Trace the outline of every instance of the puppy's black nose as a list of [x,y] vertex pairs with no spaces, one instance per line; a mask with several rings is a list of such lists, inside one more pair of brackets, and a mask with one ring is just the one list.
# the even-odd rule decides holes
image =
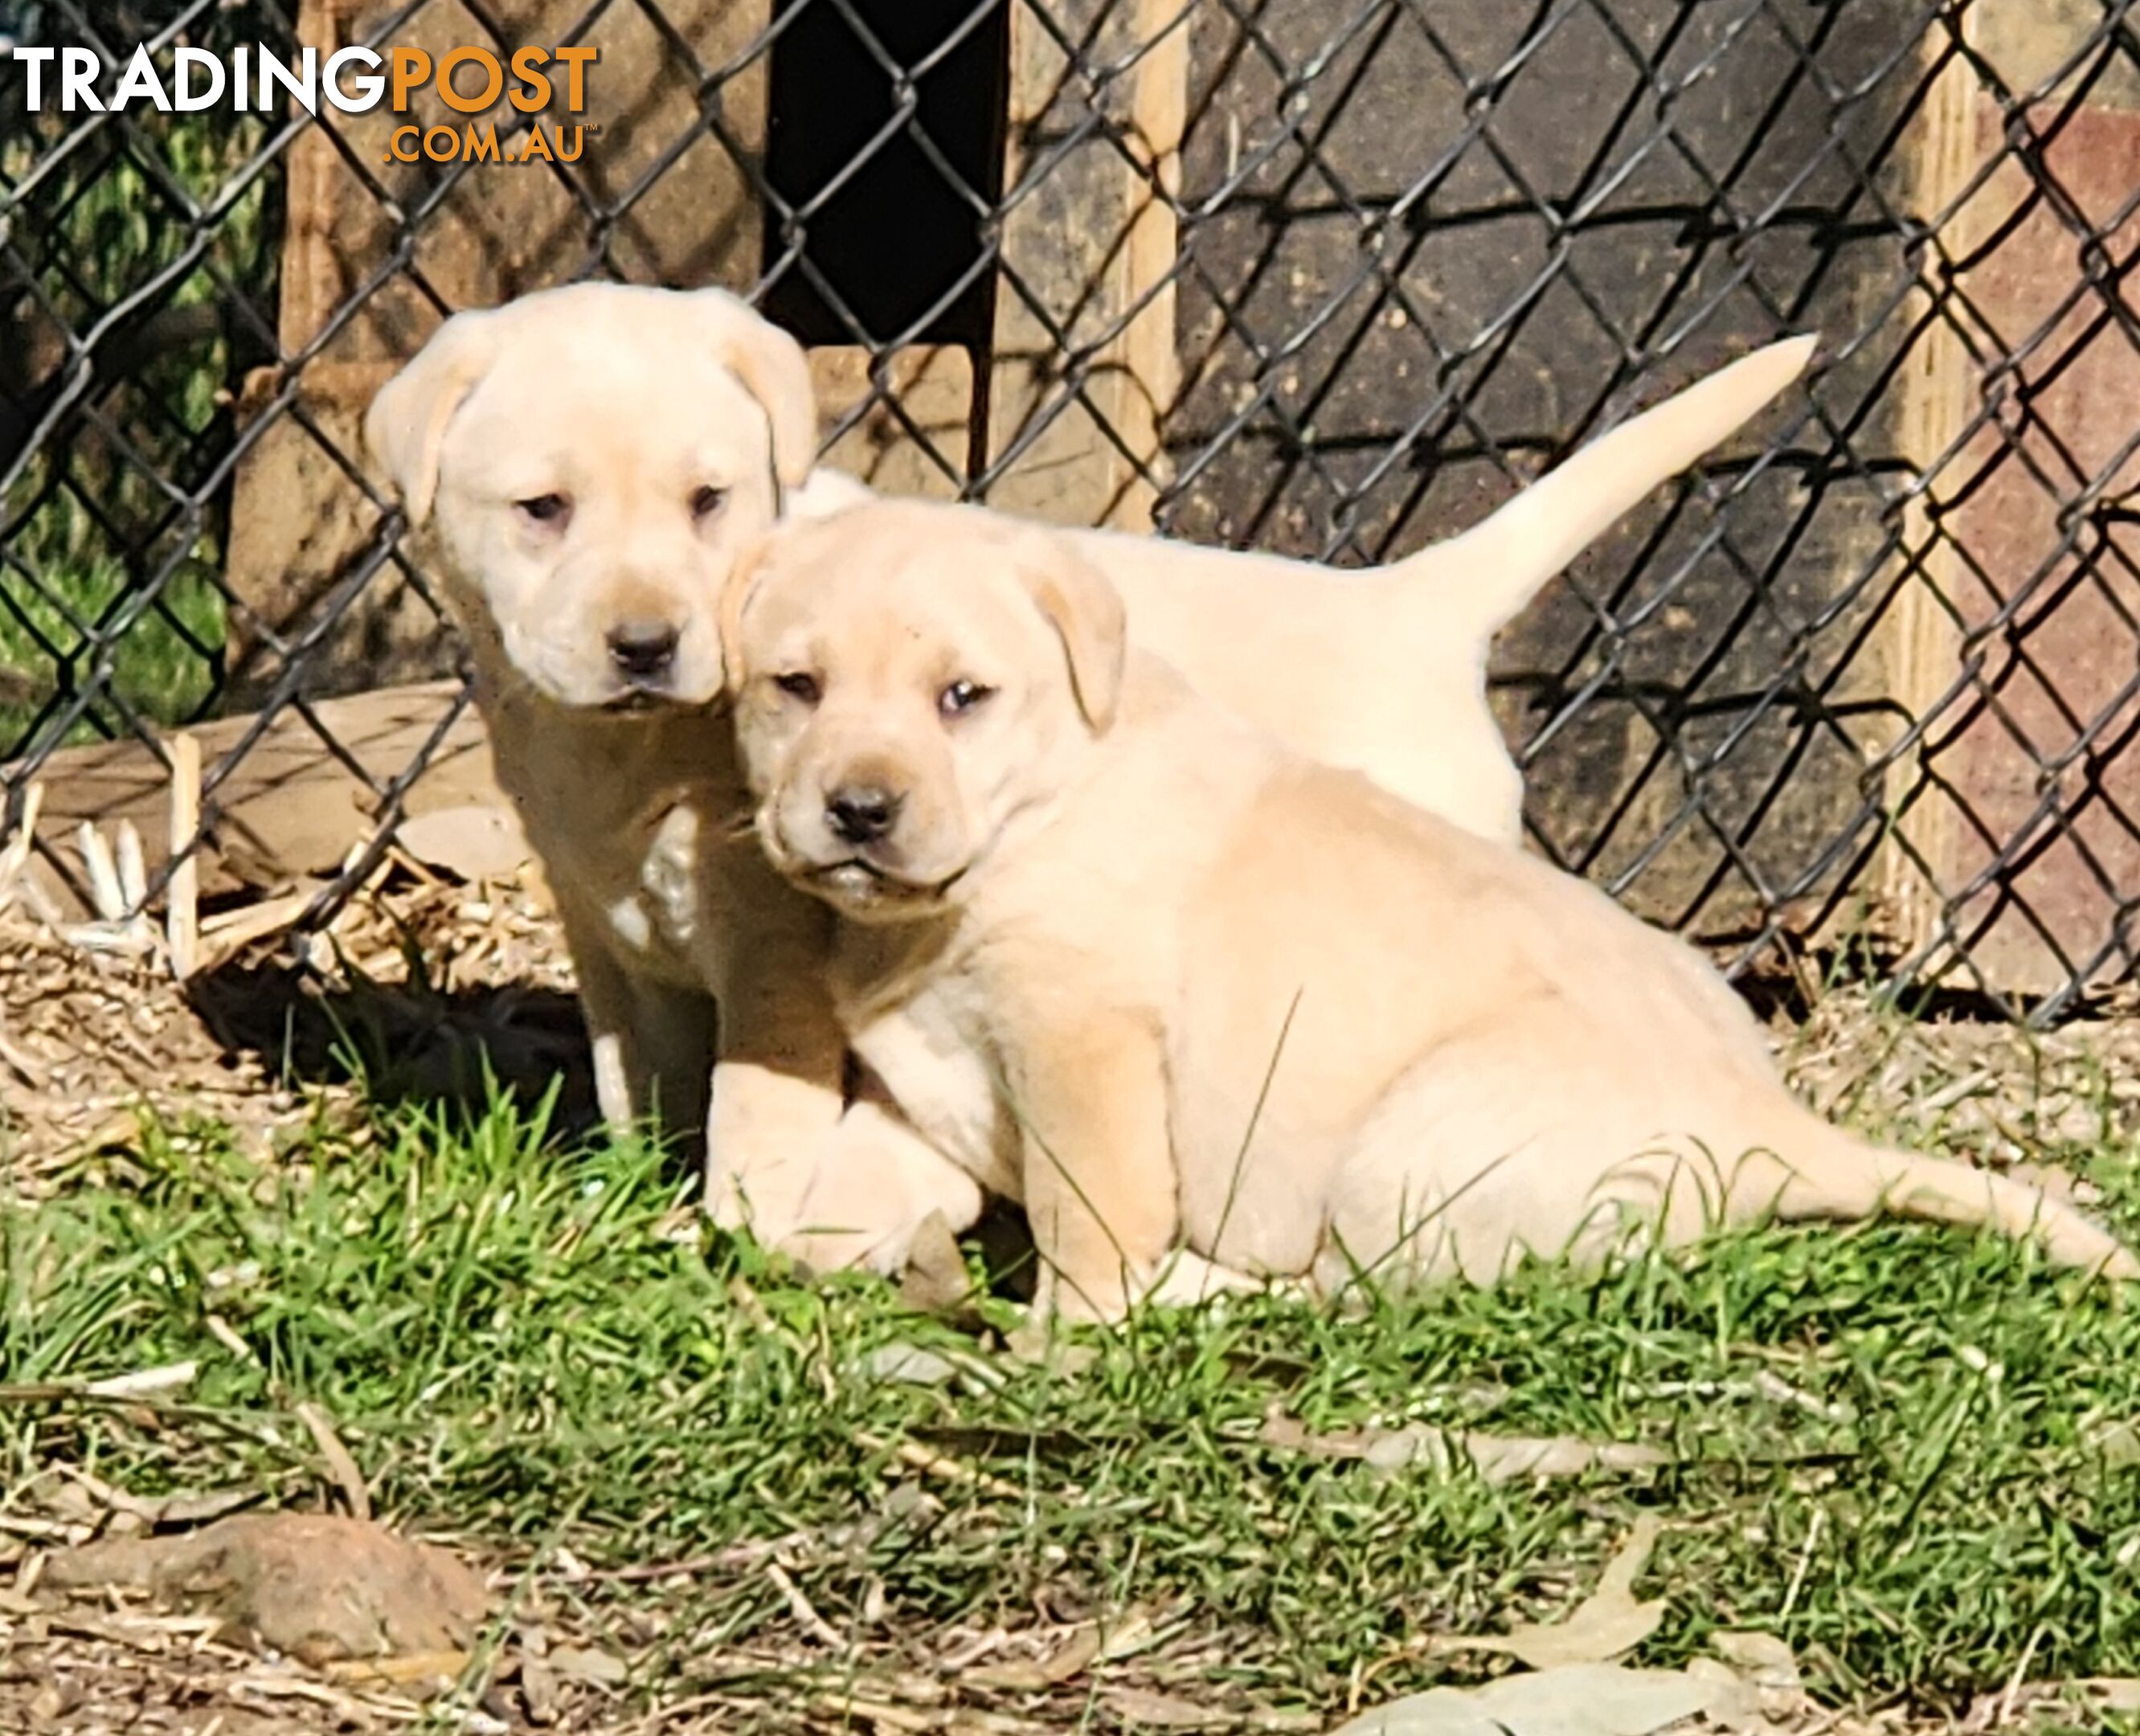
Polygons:
[[837,789],[827,800],[827,816],[831,830],[845,843],[861,845],[881,838],[892,829],[903,804],[903,797],[876,786],[851,785]]
[[620,623],[610,630],[606,639],[612,662],[621,674],[636,684],[657,681],[668,673],[680,641],[679,629],[671,623],[656,621],[630,621]]

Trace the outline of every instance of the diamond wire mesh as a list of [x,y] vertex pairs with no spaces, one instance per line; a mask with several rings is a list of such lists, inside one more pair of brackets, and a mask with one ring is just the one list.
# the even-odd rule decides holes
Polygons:
[[[1808,389],[1587,555],[1501,642],[1495,699],[1526,765],[1537,845],[1652,916],[1755,961],[1782,942],[1849,936],[1894,981],[1973,984],[2042,1019],[2129,981],[2140,865],[2140,585],[2121,499],[2140,439],[2140,328],[2126,292],[2140,205],[2140,48],[2124,1],[1531,0],[405,0],[390,4],[16,0],[0,27],[12,43],[90,47],[114,68],[135,44],[572,41],[603,47],[590,108],[616,143],[567,165],[385,165],[364,116],[28,113],[18,78],[0,80],[0,740],[11,822],[55,753],[239,711],[251,716],[209,766],[204,814],[272,728],[296,717],[391,816],[453,716],[395,767],[348,750],[323,697],[456,666],[424,553],[364,476],[355,412],[444,309],[584,275],[736,287],[816,345],[860,346],[861,377],[828,430],[904,445],[924,485],[1017,507],[1065,450],[1110,479],[1088,518],[1133,500],[1166,533],[1354,563],[1400,555],[1456,529],[1630,407],[1774,335],[1817,327],[1824,342]],[[958,414],[923,413],[901,357],[929,345],[962,350],[974,385]],[[1126,414],[1123,356],[1156,322],[1169,337],[1166,401]],[[1166,77],[1183,89],[1178,157],[1145,102]]]

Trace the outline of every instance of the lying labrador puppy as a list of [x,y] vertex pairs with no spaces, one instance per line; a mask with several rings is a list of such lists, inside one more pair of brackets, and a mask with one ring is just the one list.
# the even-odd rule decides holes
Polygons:
[[990,1190],[1023,1202],[1061,1310],[1112,1318],[1144,1294],[1177,1243],[1231,1271],[1303,1276],[1326,1293],[1368,1273],[1492,1282],[1524,1251],[1593,1262],[1641,1237],[1683,1244],[1720,1220],[1862,1217],[1883,1209],[2034,1237],[2060,1262],[2133,1277],[2140,1264],[2108,1234],[2034,1188],[1955,1163],[1877,1148],[1825,1124],[1784,1090],[1750,1013],[1706,961],[1587,883],[1308,758],[1197,694],[1169,665],[1126,644],[1122,598],[1068,539],[960,508],[887,501],[778,532],[730,583],[721,632],[760,842],[781,875],[841,915],[832,988],[848,1039],[925,1135]]
[[[841,1037],[813,972],[827,917],[779,884],[731,824],[748,806],[724,718],[714,603],[742,548],[785,514],[809,517],[869,497],[858,483],[812,468],[817,420],[802,350],[730,295],[587,283],[452,317],[370,407],[366,433],[416,527],[436,514],[450,602],[469,635],[499,781],[516,802],[557,896],[593,1040],[601,1111],[619,1128],[656,1113],[674,1129],[709,1131],[709,1198],[718,1219],[784,1243],[820,1209],[867,1200],[861,1237],[811,1247],[813,1262],[904,1258],[884,1219],[924,1200],[964,1212],[970,1185],[868,1107],[841,1124]],[[1642,494],[1723,439],[1802,370],[1810,339],[1763,349],[1603,436],[1467,534],[1376,573],[1339,575],[1312,564],[1095,531],[1077,539],[1132,600],[1140,637],[1205,689],[1319,758],[1353,768],[1482,832],[1515,836],[1521,786],[1484,697],[1484,661],[1491,631]],[[820,1158],[819,1143],[837,1124],[856,1168]]]

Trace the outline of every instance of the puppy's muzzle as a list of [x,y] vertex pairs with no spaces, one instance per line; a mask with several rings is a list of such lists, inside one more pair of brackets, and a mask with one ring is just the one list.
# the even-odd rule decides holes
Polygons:
[[828,829],[842,843],[859,847],[877,843],[888,836],[896,824],[904,803],[904,796],[875,784],[850,784],[836,789],[826,799],[826,820]]
[[608,631],[606,642],[612,665],[621,679],[637,689],[653,689],[666,685],[671,676],[681,636],[680,627],[666,621],[622,622]]

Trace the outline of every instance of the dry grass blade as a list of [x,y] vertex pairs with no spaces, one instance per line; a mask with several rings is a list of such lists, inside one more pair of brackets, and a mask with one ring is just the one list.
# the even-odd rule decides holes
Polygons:
[[81,1468],[64,1464],[56,1467],[58,1473],[108,1510],[156,1527],[206,1523],[255,1503],[263,1498],[263,1491],[253,1488],[233,1488],[201,1495],[175,1494],[149,1498],[137,1497]]
[[126,915],[126,899],[110,846],[96,827],[86,820],[77,828],[76,845],[89,882],[92,907],[99,921],[115,924]]
[[361,1521],[370,1521],[372,1512],[368,1486],[354,1458],[339,1437],[324,1411],[312,1401],[302,1401],[294,1407],[294,1413],[312,1437],[353,1517]]
[[25,794],[20,824],[0,853],[0,912],[7,910],[13,901],[17,883],[34,850],[37,821],[43,804],[44,786],[42,782],[31,784]]
[[472,1662],[472,1655],[463,1650],[449,1650],[384,1657],[331,1660],[321,1667],[332,1679],[360,1685],[379,1684],[400,1687],[418,1683],[449,1684],[459,1679]]
[[826,1621],[784,1569],[776,1561],[767,1561],[763,1571],[780,1595],[799,1626],[816,1641],[835,1651],[847,1649],[842,1635]]
[[1021,1500],[1023,1493],[1015,1485],[935,1452],[918,1442],[905,1439],[891,1443],[878,1437],[858,1431],[855,1439],[867,1450],[889,1453],[924,1474],[974,1487],[1000,1498]]
[[917,1710],[849,1694],[826,1693],[812,1695],[809,1708],[819,1715],[842,1722],[858,1720],[881,1729],[902,1733],[920,1733],[938,1729],[947,1721],[940,1712]]
[[140,920],[148,894],[145,850],[138,829],[130,819],[122,819],[115,829],[115,858],[125,916],[129,921]]

